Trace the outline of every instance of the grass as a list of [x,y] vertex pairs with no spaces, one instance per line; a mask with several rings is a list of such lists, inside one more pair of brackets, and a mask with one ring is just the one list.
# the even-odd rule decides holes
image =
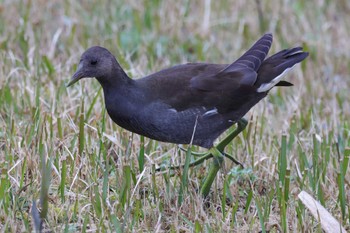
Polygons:
[[[91,0],[83,3],[53,0],[49,1],[4,1],[0,3],[0,228],[2,232],[31,232],[42,222],[43,231],[64,232],[102,232],[106,231],[127,232],[255,232],[260,231],[281,232],[322,232],[320,225],[296,197],[302,189],[311,194],[349,231],[350,227],[350,176],[348,171],[350,152],[350,86],[349,1],[209,1],[123,1],[102,4],[98,1]],[[226,150],[246,166],[240,169],[227,160],[215,181],[207,203],[198,193],[199,187],[209,168],[209,163],[188,170],[188,178],[182,175],[182,171],[173,173],[169,171],[153,172],[160,166],[185,164],[186,155],[175,145],[153,141],[128,132],[115,125],[107,116],[101,89],[96,81],[83,81],[68,90],[65,85],[75,70],[82,52],[91,45],[102,45],[112,51],[130,76],[136,78],[179,63],[201,61],[228,63],[235,59],[266,31],[274,32],[274,42],[270,54],[284,48],[301,45],[311,54],[308,60],[288,74],[287,79],[294,83],[293,88],[277,88],[247,114],[248,127]],[[188,183],[187,187],[180,186],[183,178]]]

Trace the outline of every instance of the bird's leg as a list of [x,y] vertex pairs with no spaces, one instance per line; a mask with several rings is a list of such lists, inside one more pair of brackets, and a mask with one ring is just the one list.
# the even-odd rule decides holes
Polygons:
[[[225,157],[229,159],[236,164],[241,166],[242,167],[243,167],[242,163],[241,163],[234,158],[230,155],[224,152],[225,147],[240,133],[246,128],[248,121],[243,118],[237,122],[237,128],[232,132],[225,137],[215,148]],[[208,152],[192,152],[191,150],[191,154],[195,157],[200,157],[200,158],[190,163],[190,167],[196,166],[213,157],[213,155],[210,151]],[[174,166],[169,169],[177,169],[182,167],[181,165],[179,166]],[[180,150],[187,152],[187,150],[181,147],[180,146]],[[157,171],[161,170],[160,167]]]
[[[200,157],[205,156],[209,153],[207,152],[203,152],[205,153],[201,152],[195,152],[191,151],[191,154],[195,157]],[[181,151],[183,151],[187,153],[187,150],[185,148],[179,147]]]
[[[221,153],[223,153],[226,146],[240,133],[245,129],[248,123],[244,118],[243,118],[238,121],[237,122],[237,127],[234,131],[230,133],[221,141],[220,141],[216,147]],[[192,155],[196,157],[198,157],[207,156],[208,152],[200,153],[202,152],[191,152]],[[240,163],[229,155],[225,154],[223,155],[228,158],[235,163],[239,165],[243,165]],[[187,150],[181,147],[180,146],[180,150],[187,152]]]
[[223,152],[226,146],[240,133],[245,129],[248,123],[243,117],[242,119],[238,120],[237,123],[237,127],[234,131],[230,133],[221,141],[220,141],[216,147],[220,152]]
[[243,164],[236,159],[230,155],[226,153],[223,153],[224,156],[229,159],[234,163],[237,165],[240,165],[242,169],[244,168]]
[[[217,146],[212,147],[208,152],[201,153],[195,152],[190,153],[196,157],[201,157],[196,160],[190,163],[190,167],[196,166],[213,157],[215,158],[211,165],[208,173],[205,179],[201,188],[201,192],[204,197],[208,195],[209,192],[217,173],[221,167],[223,162],[223,158],[225,157],[229,159],[233,162],[242,167],[244,166],[238,161],[230,155],[226,154],[224,150],[227,145],[246,128],[248,122],[242,118],[237,123],[237,128],[232,132],[227,135],[223,140],[219,142]],[[169,168],[173,170],[178,169],[183,167],[183,165],[178,166],[174,166]],[[160,171],[161,169],[160,167],[155,171]],[[185,149],[181,148],[181,150],[186,151]]]
[[201,194],[205,197],[208,195],[213,182],[217,174],[223,163],[223,155],[216,147],[212,147],[210,150],[210,154],[212,154],[214,158],[212,163],[209,169],[209,171],[206,177],[205,178],[200,190]]
[[213,155],[214,159],[212,163],[208,173],[205,179],[201,188],[201,193],[205,198],[209,193],[210,189],[218,172],[222,165],[224,156],[228,158],[237,164],[240,164],[243,168],[243,165],[231,156],[225,153],[224,152],[225,147],[240,133],[244,130],[247,125],[248,122],[244,119],[243,118],[237,122],[238,124],[237,128],[223,139],[217,146],[211,148],[209,152],[209,153]]
[[[207,152],[205,153],[200,153],[200,155],[201,157],[198,159],[194,161],[189,164],[189,167],[193,167],[198,165],[204,162],[204,161],[209,159],[213,157],[213,155],[211,153]],[[183,165],[176,165],[178,166],[173,166],[168,169],[174,170],[178,169],[183,168]],[[162,170],[161,168],[157,168],[156,171],[160,171]],[[198,155],[199,153],[195,153]]]

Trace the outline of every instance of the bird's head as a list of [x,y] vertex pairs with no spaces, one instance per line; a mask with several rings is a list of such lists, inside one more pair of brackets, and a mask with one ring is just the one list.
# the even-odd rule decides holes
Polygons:
[[72,85],[78,81],[83,78],[90,78],[94,77],[103,82],[103,79],[108,79],[112,75],[113,71],[116,67],[121,69],[114,56],[106,49],[102,47],[98,46],[93,46],[84,52],[81,57],[78,67],[76,71],[67,85],[67,87]]

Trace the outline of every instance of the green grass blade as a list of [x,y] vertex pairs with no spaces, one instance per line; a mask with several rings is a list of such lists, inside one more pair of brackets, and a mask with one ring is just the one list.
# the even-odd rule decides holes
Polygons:
[[85,142],[84,125],[85,125],[84,110],[84,100],[82,97],[81,101],[81,105],[79,121],[79,152],[78,152],[81,157],[83,154]]
[[246,203],[244,208],[245,208],[244,214],[247,214],[249,210],[251,203],[251,202],[253,199],[253,190],[250,190],[248,193],[247,200],[246,198]]
[[65,200],[65,187],[67,171],[67,164],[66,160],[63,160],[62,162],[61,175],[61,179],[59,188],[61,199],[61,200],[64,204]]
[[278,162],[279,168],[279,180],[283,185],[285,181],[285,180],[287,165],[287,139],[286,135],[282,135],[281,146],[280,150],[280,154]]
[[193,146],[189,145],[188,149],[187,149],[185,161],[182,177],[181,181],[180,188],[178,196],[178,206],[181,206],[183,200],[183,196],[186,189],[188,185],[188,176],[189,166],[191,161],[192,153],[191,155],[192,147]]
[[261,231],[262,233],[266,233],[265,225],[265,221],[262,211],[262,205],[259,199],[260,198],[254,198],[255,200],[257,210],[259,218],[261,229]]
[[145,154],[144,137],[145,136],[141,136],[140,139],[140,150],[138,158],[139,170],[139,171],[141,174],[144,169]]
[[345,188],[345,177],[349,162],[350,152],[350,148],[345,148],[344,153],[344,157],[341,161],[340,168],[340,172],[338,172],[337,181],[339,190],[339,194],[338,198],[340,203],[341,211],[343,220],[345,220],[346,216],[347,202],[346,197],[347,199],[347,196]]

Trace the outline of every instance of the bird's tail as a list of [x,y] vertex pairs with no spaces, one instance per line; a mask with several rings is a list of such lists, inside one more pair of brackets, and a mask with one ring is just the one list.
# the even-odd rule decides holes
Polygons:
[[263,61],[258,71],[257,79],[254,85],[257,89],[258,92],[264,92],[269,91],[272,87],[277,86],[291,86],[292,84],[288,82],[281,80],[286,73],[298,63],[304,60],[308,56],[308,52],[303,52],[303,50],[300,46],[295,48],[283,50],[275,54]]
[[247,67],[257,72],[260,67],[263,63],[264,60],[268,53],[272,43],[273,37],[271,33],[266,33],[268,34],[263,35],[260,39],[251,46],[251,48],[232,64],[225,68],[225,70],[236,69],[238,65],[239,66]]

